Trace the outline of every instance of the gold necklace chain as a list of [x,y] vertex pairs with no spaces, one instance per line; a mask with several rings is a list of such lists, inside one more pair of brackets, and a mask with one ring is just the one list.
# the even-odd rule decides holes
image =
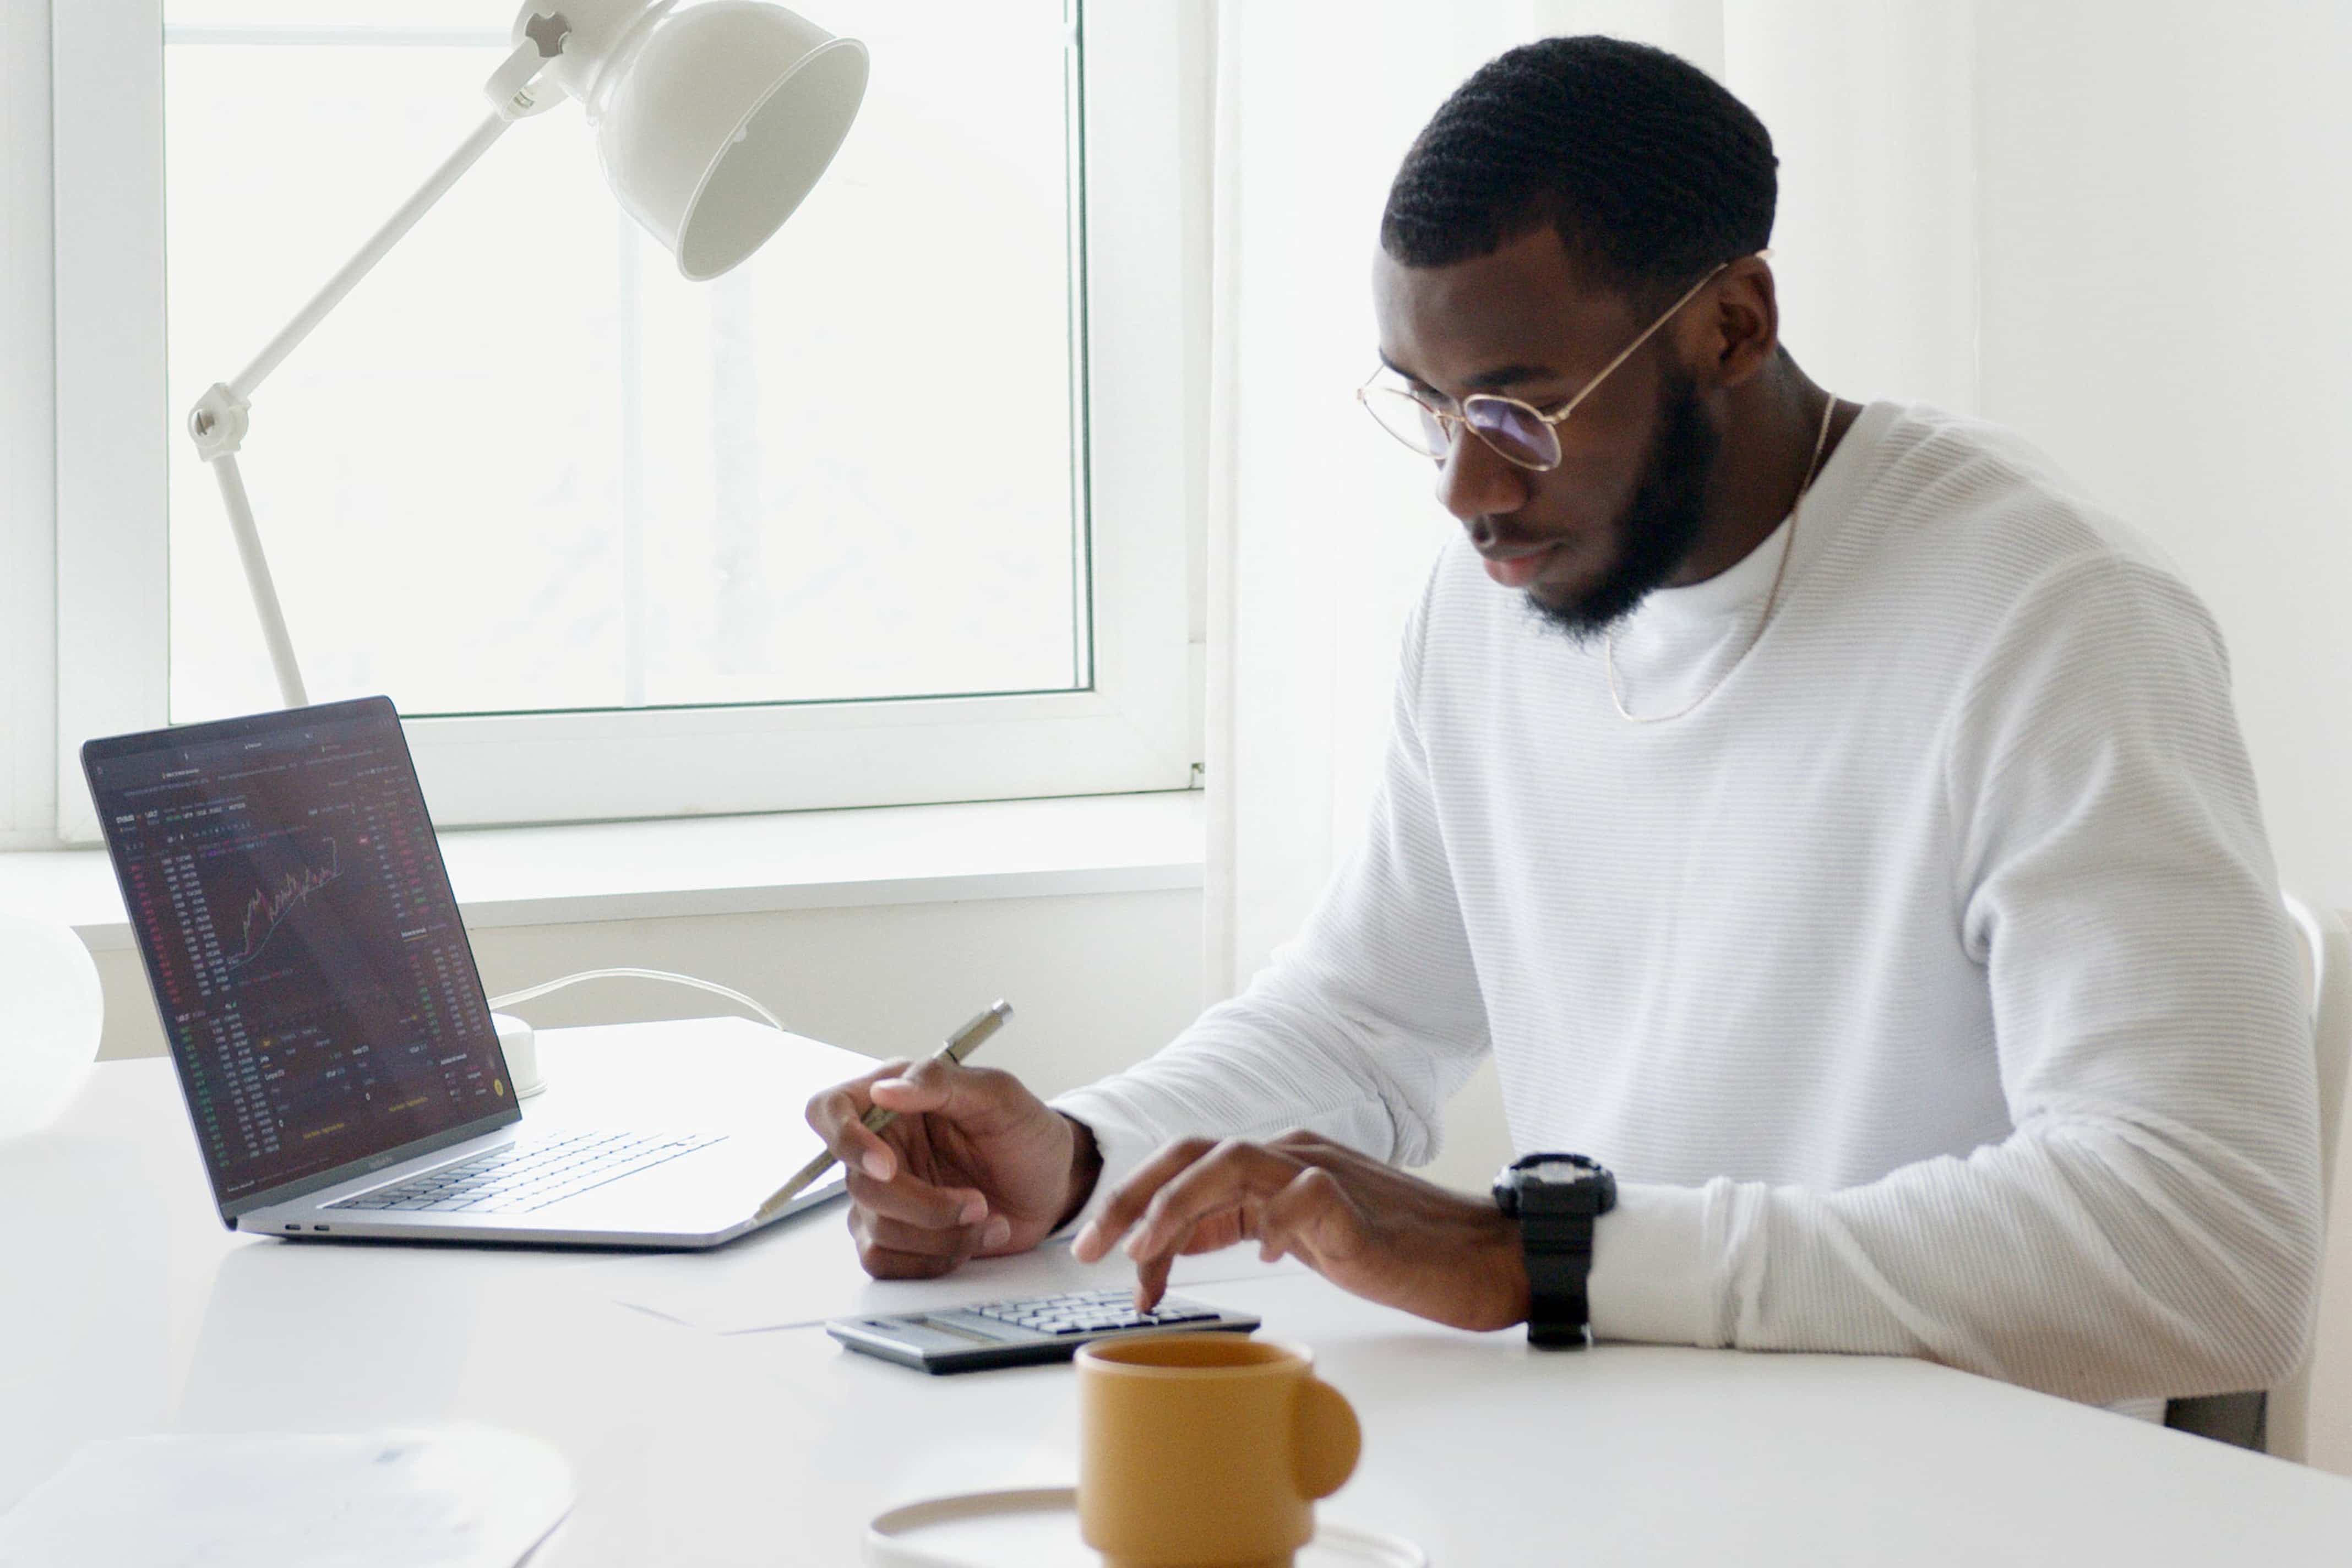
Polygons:
[[1762,611],[1747,645],[1710,686],[1688,705],[1672,713],[1640,716],[1629,710],[1621,694],[1613,657],[1614,631],[1604,635],[1604,668],[1610,697],[1618,714],[1626,721],[1638,724],[1665,722],[1686,715],[1706,701],[1736,670],[1759,640],[1773,613],[1792,552],[1799,510],[1818,473],[1837,401],[1833,394],[1827,397],[1808,470],[1791,509],[1783,551]]

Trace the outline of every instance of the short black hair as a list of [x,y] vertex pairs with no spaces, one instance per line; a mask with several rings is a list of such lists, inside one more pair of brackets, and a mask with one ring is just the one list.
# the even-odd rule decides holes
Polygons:
[[1763,249],[1769,240],[1777,197],[1776,159],[1767,128],[1735,96],[1690,63],[1662,49],[1603,36],[1551,37],[1512,49],[1484,66],[1454,92],[1415,140],[1391,186],[1380,238],[1388,256],[1406,267],[1444,266],[1486,255],[1548,222],[1598,285],[1643,297],[1679,292],[1718,264]]

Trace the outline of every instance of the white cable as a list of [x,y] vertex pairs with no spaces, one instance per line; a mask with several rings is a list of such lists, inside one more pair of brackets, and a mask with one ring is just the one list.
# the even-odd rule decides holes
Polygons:
[[488,998],[488,1005],[494,1012],[517,1004],[525,1003],[581,982],[606,978],[632,978],[670,982],[718,994],[750,1009],[780,1032],[791,1032],[769,1009],[754,998],[725,985],[683,974],[652,969],[624,967],[592,970],[570,974],[532,986]]

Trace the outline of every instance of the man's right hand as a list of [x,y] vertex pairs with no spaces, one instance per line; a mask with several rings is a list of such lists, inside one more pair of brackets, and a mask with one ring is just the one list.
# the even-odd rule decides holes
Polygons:
[[[1090,1131],[1046,1106],[1009,1073],[929,1059],[917,1066],[899,1059],[812,1099],[806,1119],[844,1164],[852,1206],[848,1219],[863,1266],[876,1278],[929,1278],[948,1273],[971,1258],[1028,1250],[1085,1205],[1100,1165]],[[863,1127],[862,1117],[875,1104],[898,1114],[878,1134]]]

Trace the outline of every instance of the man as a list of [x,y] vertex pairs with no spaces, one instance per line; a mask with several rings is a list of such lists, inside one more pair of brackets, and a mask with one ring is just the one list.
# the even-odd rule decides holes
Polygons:
[[[1704,74],[1661,51],[1591,37],[1541,41],[1490,62],[1445,103],[1410,152],[1390,194],[1373,278],[1383,373],[1362,395],[1390,431],[1436,458],[1439,497],[1465,531],[1438,563],[1406,636],[1387,772],[1367,836],[1294,945],[1154,1058],[1047,1107],[1001,1071],[897,1066],[817,1098],[810,1120],[847,1162],[860,1256],[877,1276],[933,1275],[1076,1225],[1082,1259],[1125,1241],[1150,1301],[1177,1254],[1254,1238],[1367,1297],[1467,1329],[1532,1323],[1544,1341],[1618,1340],[1916,1355],[2102,1403],[2264,1387],[2290,1372],[2305,1343],[2319,1247],[2314,1073],[2292,952],[2214,624],[2167,566],[2009,435],[1923,407],[1838,403],[1782,349],[1769,265],[1776,164],[1762,124]],[[1491,1049],[1517,1146],[1612,1166],[1617,1201],[1572,1238],[1402,1173],[1433,1154],[1444,1100]],[[1555,1162],[1537,1194],[1600,1178]],[[870,1102],[902,1113],[879,1137],[856,1123]]]

